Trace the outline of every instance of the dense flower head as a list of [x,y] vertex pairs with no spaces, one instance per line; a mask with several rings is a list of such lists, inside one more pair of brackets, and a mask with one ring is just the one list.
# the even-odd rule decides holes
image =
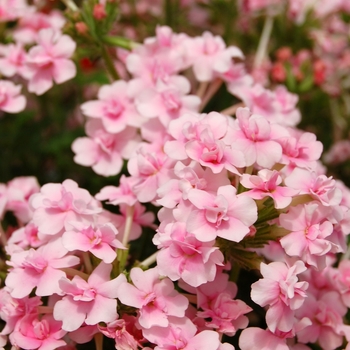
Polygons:
[[[71,146],[76,164],[92,168],[95,176],[73,171],[73,177],[94,187],[94,196],[72,179],[39,185],[35,177],[21,176],[0,184],[0,318],[5,324],[0,333],[0,347],[47,350],[84,348],[95,342],[96,350],[111,346],[121,350],[234,350],[233,345],[221,342],[222,337],[244,350],[310,350],[314,345],[326,350],[344,347],[350,350],[350,327],[347,323],[350,304],[350,273],[348,239],[350,228],[350,190],[336,178],[338,170],[331,163],[347,160],[347,142],[339,143],[324,159],[333,169],[331,173],[320,161],[323,148],[316,123],[301,131],[296,125],[304,126],[300,111],[313,102],[323,118],[329,97],[332,129],[328,139],[346,139],[348,106],[350,55],[347,18],[350,8],[347,0],[315,1],[240,0],[227,13],[236,15],[235,28],[254,41],[256,32],[262,33],[256,52],[247,49],[247,61],[239,47],[226,45],[224,39],[237,41],[226,24],[226,4],[192,0],[166,1],[163,22],[170,22],[180,28],[186,23],[202,34],[195,36],[174,32],[170,26],[157,26],[153,37],[142,38],[160,14],[161,0],[116,3],[103,0],[80,8],[72,1],[64,1],[68,9],[64,16],[40,0],[34,0],[30,6],[21,0],[0,0],[0,19],[4,43],[0,45],[0,72],[7,80],[0,80],[0,109],[5,122],[14,116],[22,128],[35,111],[35,121],[48,127],[40,135],[51,138],[48,154],[64,145],[81,126],[87,135],[76,138]],[[280,45],[280,36],[269,40],[281,16],[292,26],[306,23],[298,29],[307,35],[308,49]],[[45,112],[52,109],[55,117],[57,96],[61,97],[68,116],[67,123],[45,123]],[[66,173],[44,161],[42,178],[56,179]],[[76,76],[75,83],[56,87],[46,95],[33,99],[31,94],[42,95],[52,87]],[[54,134],[58,124],[68,128],[61,144]],[[210,32],[209,23],[215,23],[215,33],[223,31],[223,36]],[[143,35],[137,31],[142,17]],[[183,10],[177,19],[177,8]],[[75,60],[81,60],[77,70]]]

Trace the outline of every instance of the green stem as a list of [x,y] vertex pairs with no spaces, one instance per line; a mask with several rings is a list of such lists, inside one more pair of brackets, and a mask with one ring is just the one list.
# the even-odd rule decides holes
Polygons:
[[115,68],[113,60],[107,49],[103,44],[101,47],[101,53],[105,63],[106,67],[107,70],[113,81],[119,80],[119,76]]
[[129,248],[127,249],[118,249],[117,255],[118,265],[119,274],[123,273],[123,272],[125,268],[129,252]]
[[131,50],[135,47],[139,45],[139,44],[132,41],[128,39],[123,37],[113,36],[103,36],[102,39],[103,43],[110,46],[116,46],[127,50]]

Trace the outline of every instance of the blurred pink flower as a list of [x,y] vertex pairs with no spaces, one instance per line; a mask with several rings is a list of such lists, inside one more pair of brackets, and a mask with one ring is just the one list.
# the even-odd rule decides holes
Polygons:
[[12,81],[0,80],[0,110],[9,113],[18,113],[24,110],[26,106],[26,97],[20,94],[21,89],[21,85],[15,85]]
[[27,56],[26,64],[30,70],[30,77],[28,85],[28,90],[38,95],[41,95],[50,89],[53,85],[53,80],[57,84],[63,83],[72,78],[76,75],[76,66],[70,59],[76,48],[76,43],[67,35],[62,35],[58,30],[50,29],[42,29],[38,35],[38,44],[30,49]]

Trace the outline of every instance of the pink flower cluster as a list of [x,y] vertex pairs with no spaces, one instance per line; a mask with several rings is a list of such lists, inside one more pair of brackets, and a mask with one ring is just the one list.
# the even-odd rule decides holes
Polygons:
[[[71,58],[76,48],[76,44],[70,36],[61,33],[65,20],[61,13],[57,11],[53,11],[47,15],[42,12],[38,12],[34,6],[30,6],[24,1],[9,1],[5,0],[0,3],[0,21],[5,22],[18,19],[18,22],[12,33],[15,42],[7,44],[0,45],[0,73],[7,78],[19,78],[28,82],[27,88],[29,92],[41,95],[50,89],[54,83],[61,84],[72,78],[76,75],[76,67]],[[15,85],[11,80],[0,80],[0,110],[9,113],[17,113],[23,111],[26,106],[26,97],[20,94],[22,87],[21,85]]]
[[[12,345],[20,348],[50,350],[72,344],[85,344],[94,338],[97,344],[104,336],[114,339],[116,349],[195,350],[233,350],[233,345],[221,342],[222,336],[235,337],[240,329],[239,345],[242,350],[267,349],[310,349],[307,343],[317,343],[325,350],[331,350],[350,340],[350,327],[344,324],[344,317],[350,304],[349,263],[344,259],[336,269],[337,253],[345,253],[347,236],[350,228],[350,192],[343,184],[328,176],[319,162],[323,147],[314,134],[296,129],[301,116],[296,107],[297,97],[281,86],[272,91],[259,84],[245,71],[242,51],[236,47],[226,47],[221,37],[206,32],[196,38],[174,33],[169,27],[158,27],[155,37],[149,38],[125,55],[125,66],[131,78],[100,86],[96,100],[85,101],[80,107],[87,119],[86,136],[76,139],[72,146],[77,164],[91,167],[98,175],[109,176],[120,174],[126,168],[129,175],[122,174],[119,186],[105,186],[94,197],[71,179],[39,187],[33,178],[18,178],[0,187],[0,215],[12,210],[22,226],[7,236],[8,273],[1,291],[0,317],[7,323],[0,336],[7,336]],[[54,83],[62,83],[75,75],[75,69],[70,59],[76,43],[52,27],[33,34],[36,45],[29,50],[25,60],[29,73],[29,90],[41,95]],[[258,280],[251,285],[251,305],[258,304],[262,309],[267,328],[249,327],[248,314],[255,311],[240,298],[237,284],[229,280],[229,271],[238,270],[240,260],[259,270]],[[142,234],[144,226],[156,231],[153,237],[156,253],[142,262],[128,261],[129,246]],[[220,112],[202,113],[203,109],[223,83],[234,99],[243,101]],[[104,209],[100,201],[116,206],[118,215]],[[192,80],[184,76],[189,70],[194,75]],[[153,213],[157,212],[158,226]]]

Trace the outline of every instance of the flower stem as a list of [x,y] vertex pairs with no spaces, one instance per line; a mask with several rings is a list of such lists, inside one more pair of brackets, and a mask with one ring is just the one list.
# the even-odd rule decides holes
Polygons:
[[134,211],[134,206],[127,206],[126,214],[126,218],[124,232],[122,244],[126,247],[128,244],[130,234],[133,221]]
[[96,350],[103,350],[103,334],[101,333],[96,333],[94,336],[95,346]]
[[37,309],[38,313],[41,314],[48,314],[53,313],[53,307],[45,306],[38,306]]
[[93,266],[92,266],[90,258],[89,253],[85,252],[83,252],[83,259],[85,268],[87,273],[90,274],[92,271],[93,270]]
[[102,41],[106,44],[110,46],[116,46],[127,50],[131,50],[135,47],[139,45],[139,44],[132,41],[126,38],[117,36],[103,36],[102,39]]
[[197,96],[202,99],[203,96],[206,91],[207,88],[209,84],[209,82],[201,82],[199,85],[197,90],[196,93]]
[[155,261],[156,263],[156,259],[158,252],[158,251],[156,252],[138,264],[138,266],[143,267],[148,267],[154,263]]
[[200,108],[200,112],[206,106],[209,101],[215,94],[218,90],[222,84],[224,82],[220,79],[216,79],[211,83],[206,91],[204,96],[203,96],[201,104],[199,110]]
[[69,268],[61,268],[60,270],[64,272],[69,276],[73,276],[77,275],[85,280],[88,280],[89,276],[89,275],[81,271],[71,268],[67,267]]
[[73,2],[75,1],[69,0],[62,0],[62,1],[66,6],[69,9],[74,12],[78,12],[79,10],[79,9],[75,3]]
[[254,62],[254,68],[259,68],[263,62],[267,52],[267,48],[268,44],[271,34],[273,26],[273,17],[271,16],[267,16],[265,20],[265,21],[261,37],[259,43],[257,51]]
[[108,72],[113,81],[118,80],[119,78],[119,76],[115,68],[113,60],[107,48],[103,45],[101,47],[101,54],[103,58]]
[[7,240],[6,235],[0,222],[0,244],[3,245],[4,248],[7,244]]
[[219,112],[222,114],[229,115],[234,115],[236,113],[237,109],[241,107],[245,107],[245,104],[242,102],[235,104]]

